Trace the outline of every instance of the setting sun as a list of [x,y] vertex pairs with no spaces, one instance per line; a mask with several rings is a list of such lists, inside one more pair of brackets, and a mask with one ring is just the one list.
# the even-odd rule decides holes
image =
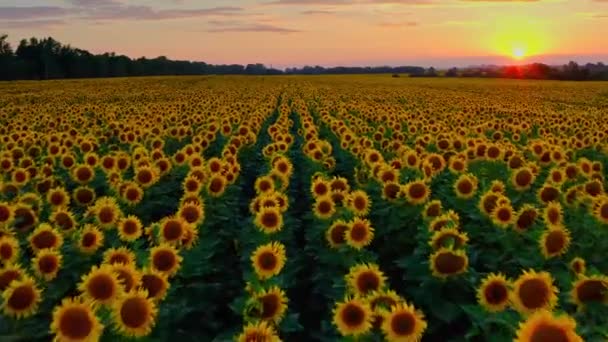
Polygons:
[[512,57],[517,60],[520,60],[524,58],[526,54],[525,48],[517,47],[513,49],[512,53]]

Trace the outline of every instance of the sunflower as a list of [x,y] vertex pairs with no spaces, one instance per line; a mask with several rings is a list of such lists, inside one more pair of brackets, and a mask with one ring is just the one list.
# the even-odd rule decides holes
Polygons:
[[418,205],[423,203],[427,201],[430,196],[431,192],[427,184],[420,180],[416,180],[418,181],[414,181],[407,183],[404,187],[404,193],[407,200],[410,204],[414,205]]
[[490,187],[489,191],[499,194],[505,194],[506,188],[505,184],[502,181],[498,180],[493,180],[490,185]]
[[22,187],[28,183],[30,179],[30,175],[25,168],[17,168],[13,170],[11,177],[12,182],[19,187]]
[[580,275],[584,275],[586,271],[586,263],[584,259],[580,257],[576,257],[571,260],[571,261],[569,265],[570,266],[570,270],[575,274]]
[[444,278],[461,274],[466,272],[468,267],[468,258],[466,254],[463,250],[456,250],[444,247],[439,249],[429,256],[431,271],[435,277]]
[[63,299],[61,305],[56,306],[52,315],[52,322],[50,327],[51,331],[55,336],[55,341],[78,342],[98,341],[101,336],[103,327],[96,315],[92,303],[84,300],[81,298],[76,297],[74,298],[67,298]]
[[382,185],[382,197],[384,200],[391,201],[391,202],[397,200],[404,192],[405,194],[405,187],[396,182],[387,182]]
[[581,308],[583,308],[586,303],[595,303],[608,304],[608,277],[601,275],[592,275],[590,276],[580,275],[577,280],[573,284],[570,294],[571,300]]
[[135,268],[134,264],[130,264],[116,263],[111,266],[112,270],[116,275],[123,288],[125,293],[131,291],[131,289],[137,288],[140,284],[141,278],[141,273]]
[[122,247],[114,248],[110,248],[103,252],[103,263],[108,265],[121,264],[129,265],[131,264],[135,264],[136,257],[135,253],[126,247]]
[[32,267],[37,275],[47,281],[50,281],[56,278],[58,272],[61,266],[63,258],[61,254],[58,251],[50,249],[42,249],[44,250],[39,250],[35,256],[32,260]]
[[460,224],[460,218],[458,214],[454,211],[450,209],[443,214],[436,217],[429,222],[428,228],[430,232],[435,232],[440,230],[446,227],[458,228]]
[[427,323],[422,312],[416,310],[414,306],[407,303],[398,303],[390,309],[390,311],[386,316],[381,327],[387,341],[396,342],[411,342],[420,341],[427,327]]
[[144,196],[144,191],[137,183],[133,182],[127,182],[123,187],[121,194],[121,198],[128,204],[132,206],[136,205],[141,202]]
[[315,216],[320,219],[324,219],[326,220],[330,218],[335,214],[336,210],[336,206],[331,196],[332,195],[325,195],[317,197],[313,207],[313,211]]
[[371,205],[371,201],[369,197],[365,191],[361,190],[356,190],[350,192],[346,199],[346,206],[354,215],[359,216],[366,216],[369,212]]
[[180,242],[186,230],[187,222],[180,217],[167,217],[160,222],[160,235],[161,241],[170,244],[176,244]]
[[530,270],[525,272],[513,283],[513,290],[511,293],[511,302],[516,310],[523,314],[529,314],[537,310],[543,309],[552,310],[557,303],[558,298],[557,296],[558,290],[553,284],[553,279],[550,273],[544,271],[540,272]]
[[179,255],[177,249],[171,245],[165,244],[161,244],[150,249],[149,263],[152,269],[160,272],[169,276],[176,274],[180,267],[183,258]]
[[561,226],[554,226],[544,231],[541,237],[539,242],[542,253],[545,258],[550,258],[558,256],[564,254],[567,250],[570,244],[571,239],[569,231],[565,228]]
[[444,227],[439,230],[434,232],[429,242],[430,246],[435,250],[439,249],[443,247],[447,247],[455,249],[459,249],[464,247],[469,240],[467,234],[459,231],[457,228],[451,227]]
[[376,264],[367,264],[366,263],[355,265],[350,267],[349,272],[345,277],[345,280],[348,285],[350,292],[355,295],[364,296],[371,292],[382,290],[386,282],[386,278],[383,273]]
[[560,190],[554,186],[548,183],[546,183],[538,190],[537,195],[539,202],[546,204],[547,204],[554,201],[558,201],[560,197]]
[[283,317],[287,308],[288,299],[284,291],[276,286],[272,286],[271,288],[262,290],[254,295],[254,300],[259,308],[258,317],[263,320],[271,322],[274,324],[279,324]]
[[102,197],[97,200],[94,205],[93,210],[95,217],[96,221],[101,228],[110,228],[114,226],[118,221],[122,214],[119,207],[114,198],[110,197]]
[[5,236],[0,237],[0,261],[5,264],[9,264],[15,261],[19,256],[19,241],[15,238],[6,234]]
[[345,239],[348,245],[358,250],[370,244],[374,236],[374,230],[369,220],[359,218],[355,218],[349,222],[349,227],[345,234]]
[[113,303],[122,293],[122,287],[118,278],[117,274],[113,272],[112,266],[108,265],[103,265],[100,267],[94,265],[88,274],[82,276],[82,281],[78,285],[78,290],[82,293],[85,298],[101,304],[107,305]]
[[74,189],[72,193],[72,197],[77,204],[81,206],[88,206],[92,204],[95,200],[96,196],[95,190],[87,186],[81,186]]
[[170,284],[169,284],[167,275],[156,270],[149,268],[145,268],[141,273],[141,279],[140,288],[147,291],[148,297],[154,300],[160,300],[164,299],[169,288]]
[[73,213],[65,208],[58,208],[50,215],[49,221],[53,223],[61,229],[61,231],[64,235],[68,235],[75,231],[77,227],[77,222],[75,217]]
[[21,278],[27,274],[25,272],[20,265],[16,264],[5,264],[0,270],[0,292],[3,292],[13,281],[23,279]]
[[522,167],[513,171],[511,175],[510,181],[514,188],[518,191],[524,191],[530,188],[530,187],[534,182],[536,177],[531,168],[527,167]]
[[563,220],[563,210],[561,206],[558,202],[549,202],[544,209],[543,214],[543,219],[547,227],[551,227],[560,226]]
[[508,307],[510,296],[509,296],[511,284],[503,274],[497,274],[491,273],[482,282],[477,291],[477,295],[478,303],[484,307],[488,312],[497,312],[505,310]]
[[279,342],[281,341],[277,335],[272,325],[265,321],[259,321],[254,323],[249,323],[244,327],[243,332],[235,339],[239,342]]
[[515,214],[512,207],[510,203],[506,202],[502,203],[496,205],[496,206],[492,212],[491,217],[493,224],[501,228],[505,229],[509,227],[510,225],[514,223],[515,219]]
[[264,280],[276,275],[280,273],[285,264],[286,258],[285,248],[283,244],[279,242],[272,242],[267,244],[258,246],[252,254],[250,259],[253,267],[259,279]]
[[453,186],[457,197],[463,199],[467,199],[472,198],[477,190],[478,182],[477,178],[471,174],[462,174],[456,181]]
[[198,234],[199,236],[198,230],[196,227],[186,223],[185,228],[183,236],[182,234],[181,244],[184,249],[189,250],[198,242]]
[[118,222],[118,230],[120,239],[124,241],[131,242],[137,240],[142,234],[142,224],[138,217],[133,215],[128,216],[123,218]]
[[267,234],[275,233],[281,230],[283,226],[283,218],[278,208],[274,207],[262,207],[255,217],[254,223],[260,230]]
[[73,180],[82,185],[84,185],[92,181],[95,176],[95,172],[93,168],[86,164],[81,164],[83,165],[78,165],[72,168],[71,172],[71,176]]
[[138,290],[127,293],[115,302],[112,309],[112,314],[115,327],[120,334],[130,337],[141,337],[150,334],[155,323],[157,312],[157,308],[154,302],[148,296],[145,290]]
[[177,216],[184,220],[191,225],[198,226],[204,219],[204,207],[201,200],[197,203],[193,202],[188,202],[182,203],[178,209]]
[[135,169],[134,179],[140,186],[144,188],[148,188],[157,182],[159,178],[159,172],[154,168],[150,166],[142,166]]
[[225,192],[227,185],[227,181],[226,177],[221,174],[215,173],[210,178],[207,184],[207,193],[213,197],[219,197]]
[[42,223],[29,235],[28,240],[31,248],[35,253],[43,249],[57,249],[61,247],[63,243],[63,236],[58,232],[50,225],[46,223]]
[[21,203],[15,205],[14,210],[14,214],[13,227],[17,230],[21,232],[26,232],[33,228],[38,222],[38,217],[35,211],[28,205]]
[[313,179],[312,183],[311,184],[311,192],[313,196],[313,198],[317,198],[326,195],[330,192],[330,186],[329,182],[320,177]]
[[255,190],[257,194],[269,193],[274,191],[275,187],[275,184],[273,178],[269,176],[261,176],[256,179],[255,184]]
[[382,310],[390,310],[394,306],[403,301],[403,300],[395,291],[391,290],[384,289],[379,291],[374,291],[370,293],[365,297],[370,306],[373,311]]
[[524,204],[520,209],[515,220],[514,227],[515,230],[521,233],[529,230],[536,221],[538,214],[538,210],[530,204]]
[[431,219],[441,215],[442,211],[442,204],[440,200],[434,199],[425,204],[424,209],[423,207],[422,215],[424,219]]
[[63,207],[67,207],[70,202],[70,198],[68,192],[62,187],[57,187],[48,191],[46,197],[48,203],[54,208]]
[[9,203],[5,202],[0,202],[0,226],[6,226],[11,223],[14,218],[14,208]]
[[333,311],[333,323],[337,328],[339,332],[342,336],[357,336],[365,334],[371,330],[372,324],[372,312],[368,303],[358,298],[347,298],[342,302],[337,303]]
[[592,213],[595,218],[601,223],[607,225],[608,225],[608,196],[604,195],[605,196],[598,196],[597,200],[594,203]]
[[554,316],[549,310],[539,310],[527,318],[526,321],[520,323],[516,335],[515,342],[555,341],[572,342],[581,342],[585,341],[576,333],[576,321],[569,316],[565,315],[558,317]]
[[79,237],[77,244],[80,251],[85,254],[92,254],[96,252],[99,248],[103,246],[104,242],[104,235],[102,231],[94,225],[90,224],[86,224],[80,232]]
[[478,207],[481,213],[485,215],[486,217],[490,218],[492,213],[496,207],[497,203],[503,196],[500,194],[492,191],[488,191],[482,195],[478,203]]
[[345,243],[345,234],[349,227],[348,223],[342,220],[335,220],[326,232],[325,236],[331,248],[337,248]]
[[31,277],[23,276],[21,280],[13,280],[2,294],[3,301],[2,306],[5,315],[19,319],[28,317],[34,314],[37,310],[42,298],[41,290],[37,287],[35,282]]
[[184,180],[182,184],[182,188],[183,188],[185,193],[199,193],[203,185],[201,181],[198,177],[192,175],[188,175]]

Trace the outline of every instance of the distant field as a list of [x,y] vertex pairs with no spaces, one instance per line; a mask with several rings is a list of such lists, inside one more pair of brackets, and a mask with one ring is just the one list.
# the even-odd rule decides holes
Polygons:
[[386,75],[343,76],[222,76],[94,79],[88,80],[0,82],[0,321],[0,341],[46,341],[54,337],[63,341],[118,341],[140,336],[143,341],[418,341],[579,341],[608,340],[608,258],[608,199],[606,177],[608,165],[608,83],[393,77]]

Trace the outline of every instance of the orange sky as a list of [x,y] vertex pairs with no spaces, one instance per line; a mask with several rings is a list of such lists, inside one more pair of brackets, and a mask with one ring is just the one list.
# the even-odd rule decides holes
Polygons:
[[608,0],[324,0],[230,0],[221,2],[180,0],[144,0],[132,1],[110,0],[28,0],[20,2],[0,0],[0,32],[8,33],[12,41],[31,36],[52,36],[62,42],[94,52],[115,51],[132,57],[165,55],[174,59],[200,60],[212,63],[249,63],[258,62],[281,67],[308,64],[333,65],[420,64],[455,65],[515,61],[513,54],[523,54],[522,62],[539,61],[548,62],[571,58],[584,62],[608,61],[608,31]]

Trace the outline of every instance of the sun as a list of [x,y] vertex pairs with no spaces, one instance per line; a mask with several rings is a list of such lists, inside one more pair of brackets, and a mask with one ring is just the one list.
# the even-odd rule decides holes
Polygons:
[[512,57],[517,60],[523,60],[526,55],[526,51],[524,48],[520,47],[514,47],[512,53]]

